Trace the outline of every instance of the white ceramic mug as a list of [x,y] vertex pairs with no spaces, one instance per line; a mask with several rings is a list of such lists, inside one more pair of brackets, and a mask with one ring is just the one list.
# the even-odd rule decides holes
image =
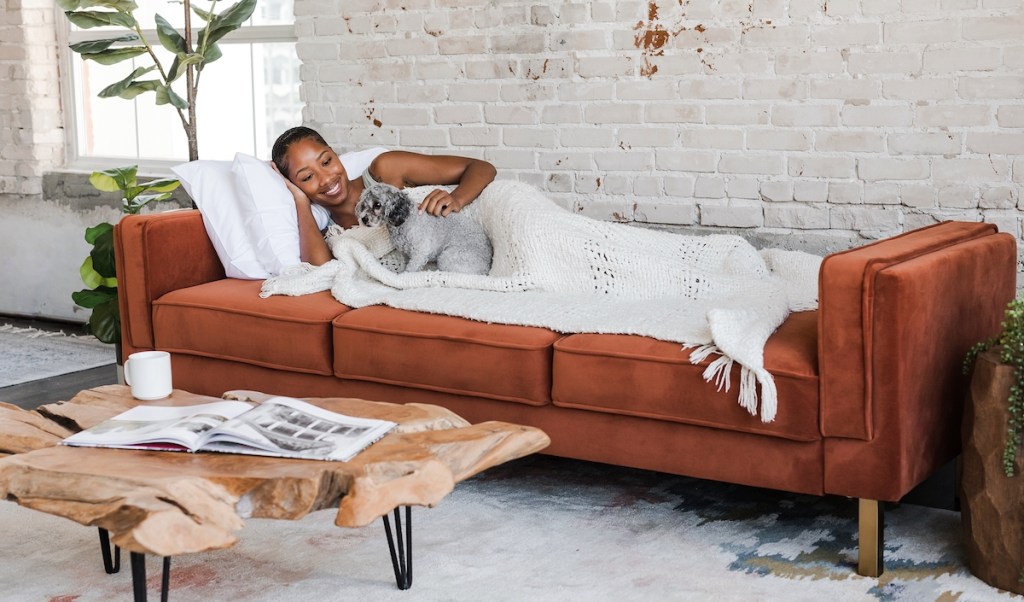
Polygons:
[[168,397],[172,391],[172,383],[170,353],[163,351],[146,351],[131,354],[124,363],[124,372],[125,380],[131,388],[132,397],[143,400],[154,400]]

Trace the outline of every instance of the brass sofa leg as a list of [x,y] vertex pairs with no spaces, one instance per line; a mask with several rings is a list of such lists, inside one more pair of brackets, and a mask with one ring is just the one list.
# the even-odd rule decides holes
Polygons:
[[884,535],[884,509],[881,501],[861,498],[859,504],[858,529],[859,533],[858,560],[858,574],[869,577],[877,577],[881,575],[884,569],[883,557]]

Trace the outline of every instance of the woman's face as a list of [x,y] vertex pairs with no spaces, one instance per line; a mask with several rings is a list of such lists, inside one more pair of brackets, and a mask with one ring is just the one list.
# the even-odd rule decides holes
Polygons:
[[306,138],[293,143],[284,154],[289,172],[289,179],[313,202],[329,208],[340,206],[345,199],[348,191],[348,176],[339,158],[330,147],[323,145],[312,139]]

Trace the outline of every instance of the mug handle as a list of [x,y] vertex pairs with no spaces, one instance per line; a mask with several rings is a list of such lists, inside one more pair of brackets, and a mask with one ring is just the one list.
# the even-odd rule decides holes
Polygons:
[[130,372],[129,367],[130,359],[125,358],[122,369],[125,381],[127,385],[131,386]]

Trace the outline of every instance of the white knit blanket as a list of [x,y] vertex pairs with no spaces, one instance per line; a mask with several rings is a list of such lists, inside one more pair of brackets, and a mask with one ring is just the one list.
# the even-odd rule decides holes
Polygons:
[[[732,362],[741,364],[739,403],[751,413],[770,423],[776,415],[777,395],[772,375],[763,367],[764,343],[791,311],[816,308],[819,256],[780,250],[758,251],[741,237],[729,235],[687,236],[591,219],[563,209],[525,183],[498,180],[488,186],[477,201],[464,210],[482,223],[494,248],[491,273],[483,276],[429,271],[397,274],[401,261],[384,228],[333,229],[327,240],[336,259],[316,268],[305,265],[264,282],[262,295],[299,295],[328,290],[341,302],[352,307],[382,304],[403,309],[458,316],[485,322],[537,326],[565,333],[602,333],[635,334],[683,344],[694,364],[716,353],[721,355],[704,371],[704,378],[729,391]],[[406,189],[415,202],[435,187]],[[761,384],[760,405],[756,385]]]

